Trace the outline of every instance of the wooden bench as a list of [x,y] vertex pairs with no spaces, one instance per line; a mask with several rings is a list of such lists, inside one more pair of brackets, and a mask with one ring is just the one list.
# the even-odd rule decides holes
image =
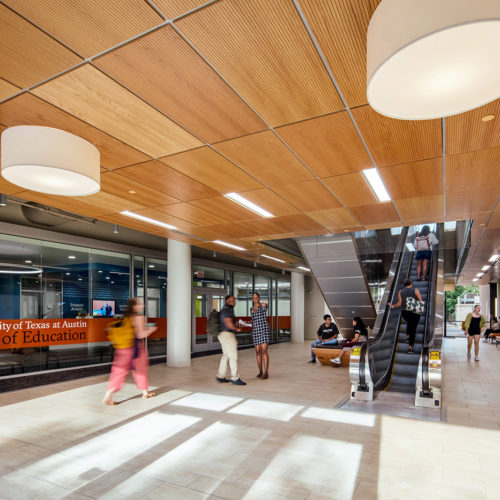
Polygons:
[[[321,364],[327,366],[339,366],[331,362],[332,359],[338,358],[343,351],[344,350],[336,348],[313,348],[314,353]],[[342,357],[340,366],[345,367],[349,367],[350,361],[351,351],[345,351]]]

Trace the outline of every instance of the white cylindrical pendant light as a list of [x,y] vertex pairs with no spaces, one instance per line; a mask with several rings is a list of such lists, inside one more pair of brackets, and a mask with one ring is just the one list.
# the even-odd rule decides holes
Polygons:
[[67,196],[81,196],[93,194],[100,190],[100,154],[96,147],[87,141],[75,135],[55,128],[36,126],[17,126],[6,129],[1,135],[1,169],[2,175],[6,180],[23,188],[47,194]]
[[500,0],[382,0],[370,20],[367,37],[367,98],[371,107],[381,114],[394,118],[414,120],[438,118],[467,111],[492,101],[500,96]]

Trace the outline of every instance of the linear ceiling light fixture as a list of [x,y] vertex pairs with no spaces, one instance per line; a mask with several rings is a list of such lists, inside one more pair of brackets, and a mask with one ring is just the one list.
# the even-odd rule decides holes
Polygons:
[[267,218],[274,217],[274,215],[261,207],[243,197],[235,192],[231,192],[224,195],[226,197],[236,203],[240,205],[257,214]]
[[474,279],[471,281],[476,282],[478,281],[478,278],[472,278]]
[[173,230],[177,230],[177,227],[174,226],[160,221],[131,212],[126,210],[127,211],[121,211],[120,214],[125,216],[139,220],[147,223],[159,226],[164,228]]
[[245,251],[245,248],[235,245],[219,240],[214,240],[213,242],[219,245],[220,245],[237,250],[241,251]]
[[488,265],[486,265],[482,267],[482,271],[486,271],[491,267]]
[[281,263],[285,263],[286,261],[281,259],[266,255],[267,254],[261,254],[261,257],[265,257],[265,258],[273,260]]
[[381,177],[376,168],[372,168],[370,169],[366,169],[362,171],[363,174],[370,187],[376,196],[379,202],[391,201],[391,199],[385,187]]
[[306,267],[302,266],[298,266],[297,269],[300,269],[304,271],[310,272],[310,269]]
[[75,135],[65,131],[49,127],[21,125],[8,128],[2,132],[1,141],[1,173],[6,180],[25,189],[52,195],[69,196],[83,196],[97,193],[100,189],[100,154],[97,148],[87,141]]
[[500,255],[496,254],[495,254],[490,257],[489,262],[495,262],[500,256]]
[[500,93],[500,2],[492,0],[381,0],[370,21],[367,34],[367,96],[370,106],[381,114],[398,119],[415,120],[439,118],[471,110],[496,99]]

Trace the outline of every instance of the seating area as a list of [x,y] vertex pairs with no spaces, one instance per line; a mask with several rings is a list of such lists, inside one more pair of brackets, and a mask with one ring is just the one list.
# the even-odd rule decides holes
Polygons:
[[[336,366],[330,361],[338,357],[343,353],[342,349],[337,346],[324,346],[320,347],[313,348],[314,353],[321,364],[327,366]],[[340,367],[349,367],[351,352],[347,350],[342,357]]]

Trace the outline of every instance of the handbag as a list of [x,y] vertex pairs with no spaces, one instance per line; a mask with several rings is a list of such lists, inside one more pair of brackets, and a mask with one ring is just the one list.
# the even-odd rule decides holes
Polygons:
[[425,309],[425,305],[423,301],[418,301],[416,298],[412,297],[407,297],[406,300],[406,306],[405,310],[411,312],[421,315],[424,313]]

